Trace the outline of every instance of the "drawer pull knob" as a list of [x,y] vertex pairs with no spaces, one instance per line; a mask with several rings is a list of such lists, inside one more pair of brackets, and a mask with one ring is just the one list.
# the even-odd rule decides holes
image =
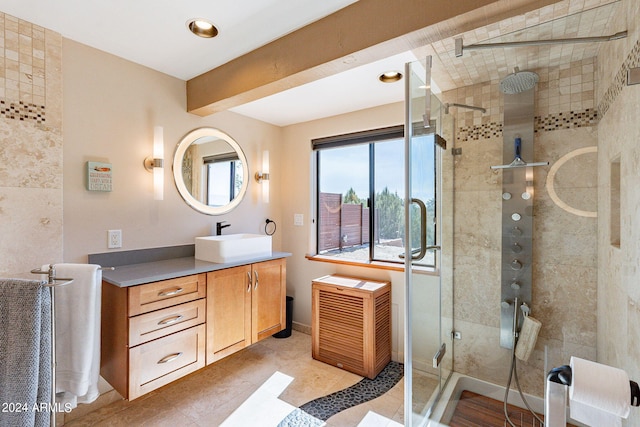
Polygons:
[[171,290],[163,290],[158,293],[158,296],[163,297],[176,295],[182,292],[183,292],[184,289],[180,287],[178,287]]
[[183,352],[180,352],[172,354],[166,356],[158,361],[157,364],[161,364],[170,362],[175,360],[183,354]]
[[158,322],[157,324],[160,325],[169,325],[177,322],[183,319],[185,317],[182,315],[176,315],[164,319]]

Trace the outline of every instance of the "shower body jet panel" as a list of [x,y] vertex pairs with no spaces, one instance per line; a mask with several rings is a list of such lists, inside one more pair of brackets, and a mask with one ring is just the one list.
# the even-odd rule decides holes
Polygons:
[[[516,325],[522,325],[522,310],[514,310],[514,303],[531,305],[532,283],[533,190],[533,166],[500,169],[502,174],[502,241],[500,346],[513,349],[514,339],[514,312],[518,314]],[[534,125],[534,88],[520,93],[504,95],[503,160],[506,166],[514,160],[514,140],[521,138],[520,155],[525,159],[533,159]]]

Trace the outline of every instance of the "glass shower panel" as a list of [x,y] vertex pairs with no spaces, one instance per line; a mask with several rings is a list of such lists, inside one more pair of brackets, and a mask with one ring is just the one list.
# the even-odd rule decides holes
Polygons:
[[405,208],[405,220],[408,225],[405,237],[406,310],[405,345],[405,426],[420,426],[426,423],[435,397],[442,389],[452,369],[453,351],[451,337],[452,324],[451,320],[453,292],[446,282],[452,278],[451,272],[443,272],[444,267],[450,269],[451,261],[443,258],[442,254],[449,254],[451,249],[442,247],[453,239],[443,237],[443,232],[451,233],[454,227],[446,221],[451,222],[451,176],[443,180],[443,168],[451,170],[452,164],[445,151],[444,125],[451,124],[447,117],[443,118],[441,104],[426,88],[431,84],[428,76],[429,60],[412,62],[406,65],[406,106],[405,145],[407,176],[405,176],[408,202]]

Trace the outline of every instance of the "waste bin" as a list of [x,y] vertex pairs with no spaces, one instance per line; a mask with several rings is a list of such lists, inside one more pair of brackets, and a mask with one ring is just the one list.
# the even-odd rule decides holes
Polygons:
[[278,338],[286,338],[291,336],[292,332],[292,314],[294,297],[286,296],[286,328],[278,333],[272,335],[273,337]]

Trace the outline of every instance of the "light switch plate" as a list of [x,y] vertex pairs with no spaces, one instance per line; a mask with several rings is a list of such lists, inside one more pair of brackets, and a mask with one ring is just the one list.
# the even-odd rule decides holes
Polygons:
[[294,214],[294,226],[303,226],[304,224],[304,215],[302,214]]

